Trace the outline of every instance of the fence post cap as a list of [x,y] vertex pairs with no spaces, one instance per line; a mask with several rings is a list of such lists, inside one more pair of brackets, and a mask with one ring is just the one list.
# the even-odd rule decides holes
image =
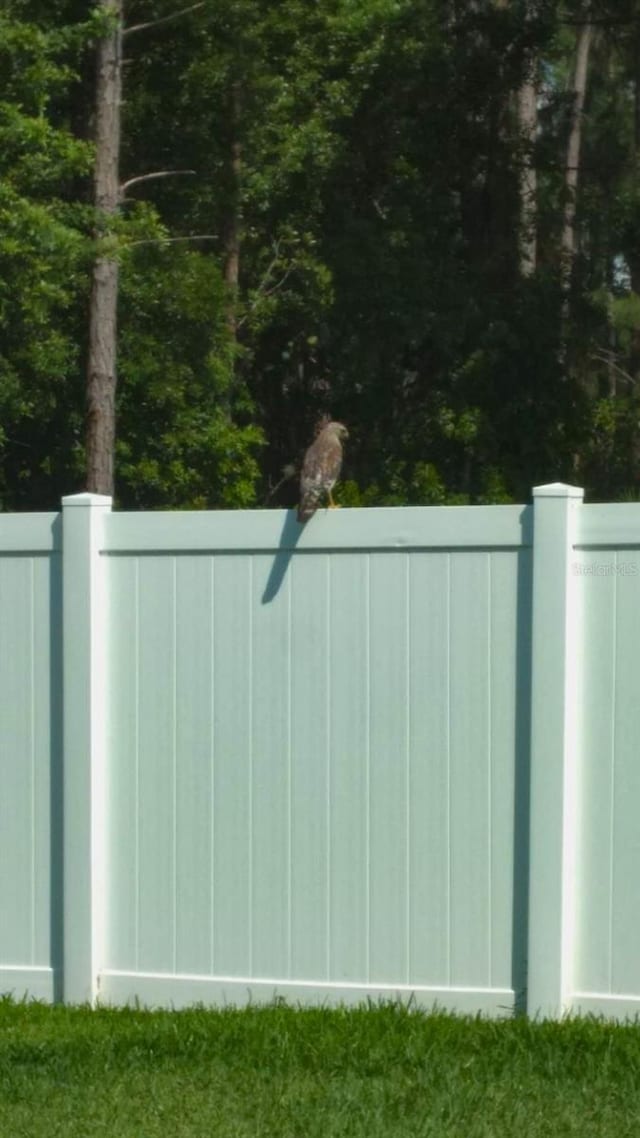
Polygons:
[[86,492],[82,492],[77,494],[62,497],[62,507],[79,506],[83,507],[92,506],[112,506],[112,499],[110,496]]
[[533,498],[555,497],[560,498],[583,499],[585,489],[560,482],[554,482],[533,487]]

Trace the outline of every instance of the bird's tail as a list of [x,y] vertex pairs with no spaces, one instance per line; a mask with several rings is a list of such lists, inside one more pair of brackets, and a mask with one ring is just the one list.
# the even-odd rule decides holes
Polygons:
[[309,506],[302,503],[298,506],[297,513],[297,518],[299,523],[303,524],[311,518],[316,511],[317,505]]

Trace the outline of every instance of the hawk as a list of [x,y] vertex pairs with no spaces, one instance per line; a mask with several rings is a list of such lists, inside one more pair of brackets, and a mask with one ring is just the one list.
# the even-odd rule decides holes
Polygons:
[[298,521],[304,523],[314,514],[324,495],[328,495],[329,507],[335,507],[331,492],[339,476],[342,463],[343,454],[341,442],[348,437],[348,430],[342,423],[329,421],[319,432],[315,440],[305,453],[300,480],[300,500],[298,508]]

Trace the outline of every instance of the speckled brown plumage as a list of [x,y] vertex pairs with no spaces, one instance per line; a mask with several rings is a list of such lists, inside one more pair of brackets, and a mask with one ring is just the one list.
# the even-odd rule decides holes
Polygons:
[[343,460],[342,440],[348,438],[347,428],[340,422],[330,421],[319,433],[305,454],[300,481],[300,499],[298,509],[298,520],[302,523],[306,522],[315,512],[324,497],[328,497],[330,507],[334,505],[331,492],[339,476]]

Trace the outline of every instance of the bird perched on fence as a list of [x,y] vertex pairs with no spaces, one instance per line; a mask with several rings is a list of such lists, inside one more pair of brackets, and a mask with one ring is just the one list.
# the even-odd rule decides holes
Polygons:
[[328,503],[331,508],[336,508],[331,492],[339,476],[343,459],[342,440],[348,439],[348,430],[341,422],[329,421],[322,428],[305,454],[300,479],[300,499],[298,509],[298,521],[304,523],[314,514],[324,496],[328,496]]

